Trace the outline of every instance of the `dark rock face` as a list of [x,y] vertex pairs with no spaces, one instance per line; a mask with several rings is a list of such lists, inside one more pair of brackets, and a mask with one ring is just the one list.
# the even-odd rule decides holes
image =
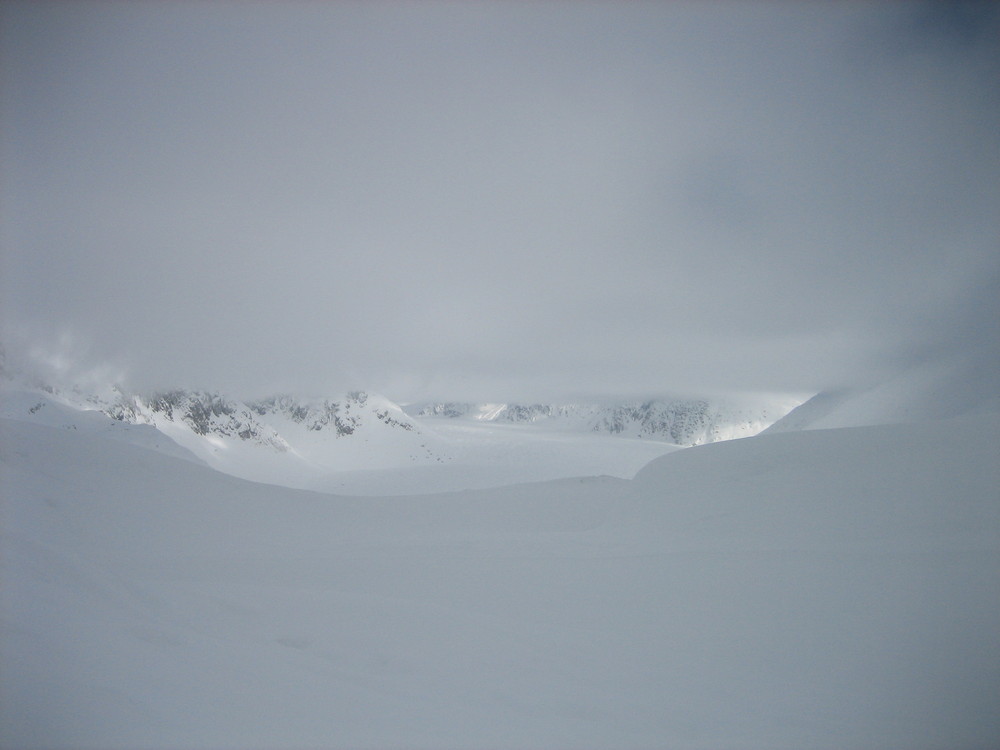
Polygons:
[[214,435],[232,437],[260,442],[279,450],[286,450],[287,446],[277,433],[261,424],[254,412],[249,406],[214,393],[179,390],[173,390],[144,396],[119,393],[117,398],[100,409],[115,420],[131,423],[155,423],[161,419],[172,422],[183,422],[196,434],[201,436]]
[[676,402],[659,402],[651,401],[638,404],[627,404],[609,409],[594,422],[593,430],[619,434],[629,430],[636,431],[639,437],[657,437],[668,438],[676,444],[690,444],[696,441],[698,436],[710,430],[712,421],[707,401]]

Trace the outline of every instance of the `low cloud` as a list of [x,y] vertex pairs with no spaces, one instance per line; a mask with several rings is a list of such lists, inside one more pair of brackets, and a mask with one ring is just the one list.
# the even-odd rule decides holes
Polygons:
[[89,3],[7,3],[2,10],[3,296],[5,334],[55,346],[68,335],[89,362],[111,362],[139,387],[185,385],[242,391],[374,389],[400,400],[436,397],[531,399],[569,394],[648,394],[740,390],[806,391],[873,376],[937,350],[960,330],[975,330],[968,347],[996,346],[987,300],[998,293],[1000,109],[997,14],[975,5],[941,20],[931,5],[557,4],[290,4],[258,6]]

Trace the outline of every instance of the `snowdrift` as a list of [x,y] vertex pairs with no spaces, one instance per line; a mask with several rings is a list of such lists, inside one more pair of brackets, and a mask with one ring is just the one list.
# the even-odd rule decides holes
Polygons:
[[631,481],[608,478],[574,479],[423,497],[349,498],[250,483],[131,442],[60,426],[2,422],[3,548],[0,656],[0,744],[4,747],[341,748],[987,748],[1000,742],[1000,514],[997,419],[989,416],[933,424],[820,431],[757,437],[680,451],[656,460]]
[[911,424],[953,418],[958,416],[1000,412],[1000,378],[997,373],[998,352],[985,349],[963,358],[932,359],[902,369],[882,381],[822,392],[793,409],[761,432],[768,433],[886,424]]

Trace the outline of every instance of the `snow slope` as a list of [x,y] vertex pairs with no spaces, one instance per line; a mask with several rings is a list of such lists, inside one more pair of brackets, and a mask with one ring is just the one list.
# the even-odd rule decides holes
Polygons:
[[76,431],[83,435],[98,436],[128,442],[172,456],[197,463],[207,465],[191,451],[183,447],[152,425],[129,423],[113,419],[98,410],[83,410],[41,392],[4,389],[0,391],[0,417],[8,419],[27,422]]
[[574,479],[423,497],[350,498],[255,484],[102,433],[17,421],[2,421],[3,586],[0,590],[0,747],[340,748],[988,748],[1000,745],[1000,484],[998,419],[987,415],[929,424],[777,434],[681,450],[651,462],[635,479]]
[[931,359],[904,369],[879,382],[822,392],[797,407],[763,431],[772,433],[777,432],[885,424],[902,424],[943,419],[965,414],[1000,413],[1000,399],[997,395],[999,362],[988,351],[970,359]]

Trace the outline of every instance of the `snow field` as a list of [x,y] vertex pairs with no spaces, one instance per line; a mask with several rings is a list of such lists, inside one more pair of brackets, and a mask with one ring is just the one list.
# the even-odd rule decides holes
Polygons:
[[1000,738],[1000,599],[1000,471],[994,449],[1000,436],[995,415],[920,426],[862,428],[764,436],[677,452],[651,462],[634,480],[588,478],[417,497],[349,498],[250,483],[95,432],[4,421],[2,446],[4,494],[0,746],[16,747],[673,748],[987,748]]

